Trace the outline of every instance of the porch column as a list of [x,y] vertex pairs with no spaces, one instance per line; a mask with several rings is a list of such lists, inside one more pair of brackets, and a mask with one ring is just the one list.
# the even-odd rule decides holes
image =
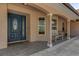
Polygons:
[[48,40],[47,46],[50,48],[53,46],[52,43],[52,23],[51,25],[52,19],[52,13],[51,13],[46,16],[48,16],[49,24],[49,36],[50,36]]
[[67,39],[70,39],[70,19],[68,19],[67,22]]

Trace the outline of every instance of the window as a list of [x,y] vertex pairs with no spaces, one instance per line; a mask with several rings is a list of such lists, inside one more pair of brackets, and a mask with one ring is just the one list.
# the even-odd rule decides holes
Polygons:
[[39,34],[45,34],[45,18],[44,17],[40,17],[39,20],[39,26],[38,24],[39,28]]
[[57,20],[56,19],[52,19],[52,30],[57,30]]

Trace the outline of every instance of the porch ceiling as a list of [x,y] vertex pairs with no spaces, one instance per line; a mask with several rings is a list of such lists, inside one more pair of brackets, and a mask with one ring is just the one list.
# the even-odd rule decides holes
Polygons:
[[79,16],[76,14],[74,12],[64,5],[60,3],[50,3],[46,4],[49,5],[52,9],[56,9],[58,15],[59,14],[66,16],[67,18],[74,19],[79,19]]
[[29,5],[34,7],[46,13],[47,15],[49,13],[61,15],[67,17],[65,18],[73,19],[71,20],[79,19],[79,15],[78,15],[71,10],[63,4],[59,3],[33,3],[29,4]]
[[24,5],[26,5],[30,6],[34,8],[47,14],[48,12],[49,14],[48,10],[47,10],[43,8],[41,7],[43,6],[39,6],[33,3],[24,3]]

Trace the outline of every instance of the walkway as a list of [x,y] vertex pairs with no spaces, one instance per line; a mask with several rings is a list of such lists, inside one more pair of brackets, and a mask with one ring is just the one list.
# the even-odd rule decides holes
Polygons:
[[74,38],[70,40],[68,40],[62,43],[55,46],[51,48],[49,48],[34,54],[31,55],[34,56],[79,56],[79,38],[77,37],[75,38]]

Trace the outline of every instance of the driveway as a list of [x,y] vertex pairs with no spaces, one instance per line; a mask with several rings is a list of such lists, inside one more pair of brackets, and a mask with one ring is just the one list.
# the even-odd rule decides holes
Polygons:
[[55,46],[51,48],[46,49],[39,52],[31,55],[32,56],[79,56],[79,38],[77,37],[72,39],[71,39],[64,42]]

